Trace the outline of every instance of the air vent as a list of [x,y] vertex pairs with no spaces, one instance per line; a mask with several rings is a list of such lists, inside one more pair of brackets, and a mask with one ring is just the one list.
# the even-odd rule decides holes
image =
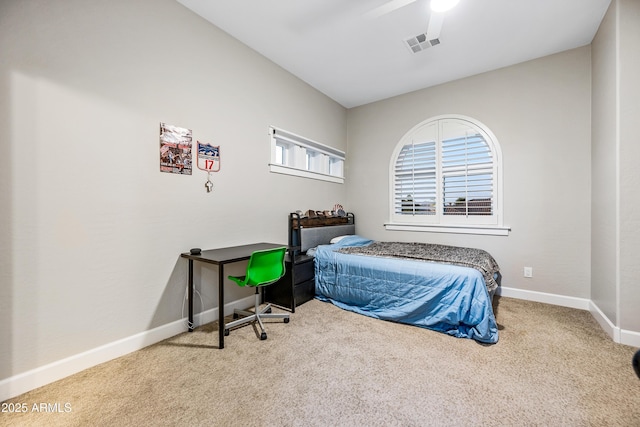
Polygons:
[[430,47],[440,44],[439,38],[428,40],[426,33],[423,33],[404,40],[405,43],[411,52],[416,53],[423,51]]

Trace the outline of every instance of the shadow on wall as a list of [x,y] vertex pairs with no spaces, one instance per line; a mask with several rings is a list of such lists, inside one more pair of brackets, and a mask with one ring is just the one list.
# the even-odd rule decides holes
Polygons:
[[[188,268],[187,261],[178,255],[174,267],[168,279],[161,297],[156,305],[154,314],[148,328],[151,329],[162,326],[181,318],[186,318],[188,314],[188,306],[186,296]],[[196,294],[194,300],[194,313],[199,313],[202,309],[201,301]],[[188,326],[185,320],[185,331]],[[195,284],[199,283],[199,280],[194,280]],[[194,268],[194,276],[196,273]]]
[[[184,319],[185,332],[187,328],[188,306],[187,294],[188,272],[188,260],[177,255],[177,259],[166,283],[161,297],[156,305],[153,317],[147,329],[149,330],[166,325],[179,319]],[[204,311],[218,308],[218,267],[210,264],[195,262],[193,270],[194,292],[194,321],[198,327],[203,319],[198,319],[198,315]],[[225,304],[229,304],[252,295],[253,291],[249,289],[240,288],[225,278]],[[225,276],[244,274],[246,267],[246,261],[229,264],[225,266]],[[230,307],[225,307],[227,311]]]
[[[14,238],[12,229],[13,219],[13,207],[12,202],[14,198],[12,191],[14,187],[12,178],[13,161],[4,161],[0,171],[0,181],[2,188],[0,192],[0,245],[0,294],[0,341],[2,345],[0,349],[0,381],[13,376],[13,345],[12,338],[14,310],[14,295],[13,288],[17,285],[14,280],[13,257],[14,251],[13,242]],[[1,96],[0,101],[0,114],[7,114],[7,119],[2,121],[5,125],[0,127],[0,137],[3,142],[3,151],[2,155],[4,159],[12,159],[14,154],[12,149],[11,138],[12,133],[10,115],[8,114],[10,106],[10,96]],[[0,69],[0,92],[4,94],[10,94],[10,76],[4,69]]]

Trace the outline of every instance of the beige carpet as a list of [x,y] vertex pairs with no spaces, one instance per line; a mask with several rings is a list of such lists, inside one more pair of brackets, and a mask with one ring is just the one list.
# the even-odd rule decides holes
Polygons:
[[507,298],[496,298],[495,309],[500,329],[500,343],[484,345],[411,326],[385,322],[354,314],[315,300],[298,307],[289,324],[268,323],[268,340],[260,341],[251,325],[231,332],[224,350],[217,350],[217,324],[205,326],[14,398],[8,403],[25,403],[31,409],[34,403],[60,404],[61,412],[52,413],[0,414],[0,425],[23,426],[365,426],[640,426],[640,383],[631,366],[634,348],[613,343],[588,312]]

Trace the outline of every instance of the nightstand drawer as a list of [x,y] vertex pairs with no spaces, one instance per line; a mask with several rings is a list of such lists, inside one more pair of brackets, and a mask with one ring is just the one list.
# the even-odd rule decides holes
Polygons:
[[288,254],[285,261],[286,269],[285,276],[275,283],[264,288],[264,301],[277,305],[281,307],[295,312],[295,307],[314,298],[315,296],[315,281],[314,258],[304,255],[295,256],[294,263]]
[[295,305],[297,306],[306,302],[314,298],[315,294],[315,279],[313,278],[309,280],[295,285],[294,290],[294,295]]
[[314,264],[313,260],[302,263],[293,265],[293,269],[294,285],[314,278]]

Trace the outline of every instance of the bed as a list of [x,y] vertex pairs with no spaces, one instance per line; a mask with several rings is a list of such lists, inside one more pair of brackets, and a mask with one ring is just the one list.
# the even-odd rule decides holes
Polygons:
[[334,304],[340,308],[375,318],[418,326],[461,338],[468,338],[483,343],[496,343],[498,339],[498,330],[492,306],[492,299],[500,277],[498,264],[487,252],[476,249],[419,243],[377,242],[355,234],[355,222],[352,216],[349,224],[334,224],[328,223],[305,228],[298,219],[297,227],[292,227],[294,237],[289,239],[298,249],[314,257],[316,299]]

